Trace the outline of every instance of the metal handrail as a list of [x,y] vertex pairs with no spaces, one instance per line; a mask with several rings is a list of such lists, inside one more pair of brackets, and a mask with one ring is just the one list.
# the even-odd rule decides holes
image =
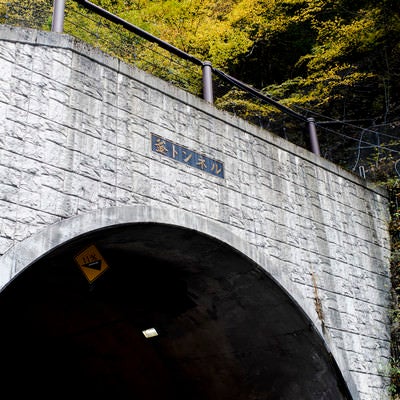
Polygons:
[[[203,99],[210,103],[213,103],[213,90],[212,73],[216,75],[258,98],[272,105],[276,108],[288,115],[302,122],[307,123],[310,137],[310,142],[311,150],[315,155],[320,155],[320,151],[314,118],[308,118],[296,112],[274,100],[268,96],[235,78],[217,69],[213,68],[209,61],[203,61],[187,53],[134,25],[112,13],[89,1],[85,0],[74,0],[79,4],[112,22],[120,25],[129,31],[148,41],[156,44],[165,50],[185,60],[202,67],[203,89]],[[54,0],[54,6],[52,27],[52,31],[62,33],[63,31],[64,18],[65,0]]]
[[150,42],[156,43],[160,47],[177,56],[199,66],[203,66],[204,62],[193,56],[164,41],[149,33],[136,26],[121,18],[94,4],[89,1],[85,0],[74,0],[78,3],[82,5],[88,9],[92,11],[114,23],[118,24],[122,26],[129,31],[137,35]]

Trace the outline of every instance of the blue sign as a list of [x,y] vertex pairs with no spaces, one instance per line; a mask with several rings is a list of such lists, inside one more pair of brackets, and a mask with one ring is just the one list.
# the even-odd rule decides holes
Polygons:
[[218,177],[224,178],[224,171],[223,164],[219,161],[210,158],[189,149],[183,146],[179,145],[152,133],[152,151],[173,159],[180,162]]

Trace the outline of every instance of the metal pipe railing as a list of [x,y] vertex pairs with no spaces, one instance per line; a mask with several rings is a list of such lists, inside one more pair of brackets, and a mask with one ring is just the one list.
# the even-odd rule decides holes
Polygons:
[[53,7],[53,13],[52,24],[51,31],[59,33],[63,33],[64,27],[65,2],[65,0],[54,0]]
[[78,3],[82,5],[88,9],[93,11],[97,14],[104,17],[110,21],[120,25],[129,31],[137,35],[150,42],[156,43],[160,47],[177,56],[199,66],[203,66],[204,62],[197,58],[158,38],[136,26],[121,18],[90,2],[86,0],[74,0]]
[[321,155],[320,153],[320,149],[318,139],[315,123],[315,119],[311,117],[307,118],[308,128],[310,139],[310,141],[311,151],[315,154],[319,156]]
[[[154,36],[138,27],[96,5],[86,0],[74,0],[79,4],[112,22],[120,25],[131,32],[150,42],[156,43],[160,47],[177,56],[194,64],[202,67],[203,85],[203,96],[204,100],[212,104],[213,102],[213,73],[236,86],[258,98],[272,105],[286,114],[298,120],[307,124],[310,140],[311,151],[320,157],[320,151],[314,118],[307,118],[265,95],[259,91],[228,75],[216,69],[214,69],[209,61],[203,61]],[[52,31],[61,33],[63,32],[65,0],[54,0],[54,9],[53,16]]]
[[287,114],[300,121],[305,122],[307,121],[306,117],[302,116],[303,115],[297,113],[289,108],[285,106],[265,95],[259,91],[244,83],[239,80],[228,75],[223,72],[213,68],[213,72],[220,77],[245,91],[262,100],[272,105],[281,111]]
[[205,61],[203,64],[203,71],[202,69],[203,77],[203,99],[212,104],[213,102],[213,90],[212,73],[213,71],[211,62]]

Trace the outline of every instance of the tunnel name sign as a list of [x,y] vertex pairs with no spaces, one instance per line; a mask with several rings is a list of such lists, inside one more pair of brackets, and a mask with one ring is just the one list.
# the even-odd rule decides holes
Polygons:
[[75,256],[75,260],[78,265],[85,276],[90,284],[101,275],[109,267],[104,258],[94,244],[83,250]]
[[224,178],[224,167],[222,162],[213,159],[182,146],[159,136],[152,133],[151,140],[152,151],[180,162],[202,171],[206,172],[217,177]]

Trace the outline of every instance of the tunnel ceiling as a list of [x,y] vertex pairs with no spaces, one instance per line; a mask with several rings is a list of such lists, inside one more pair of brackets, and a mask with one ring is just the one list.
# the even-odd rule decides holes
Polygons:
[[[131,224],[100,230],[75,239],[54,250],[16,277],[0,294],[0,311],[2,316],[1,341],[2,383],[3,391],[12,390],[14,398],[36,395],[44,399],[88,398],[93,399],[159,399],[192,400],[203,399],[234,400],[295,399],[350,399],[342,378],[316,331],[287,295],[274,283],[262,269],[227,245],[194,231],[165,225],[149,224]],[[74,258],[82,251],[94,244],[110,267],[90,284]],[[158,336],[146,338],[142,332],[150,328],[156,329]]]

